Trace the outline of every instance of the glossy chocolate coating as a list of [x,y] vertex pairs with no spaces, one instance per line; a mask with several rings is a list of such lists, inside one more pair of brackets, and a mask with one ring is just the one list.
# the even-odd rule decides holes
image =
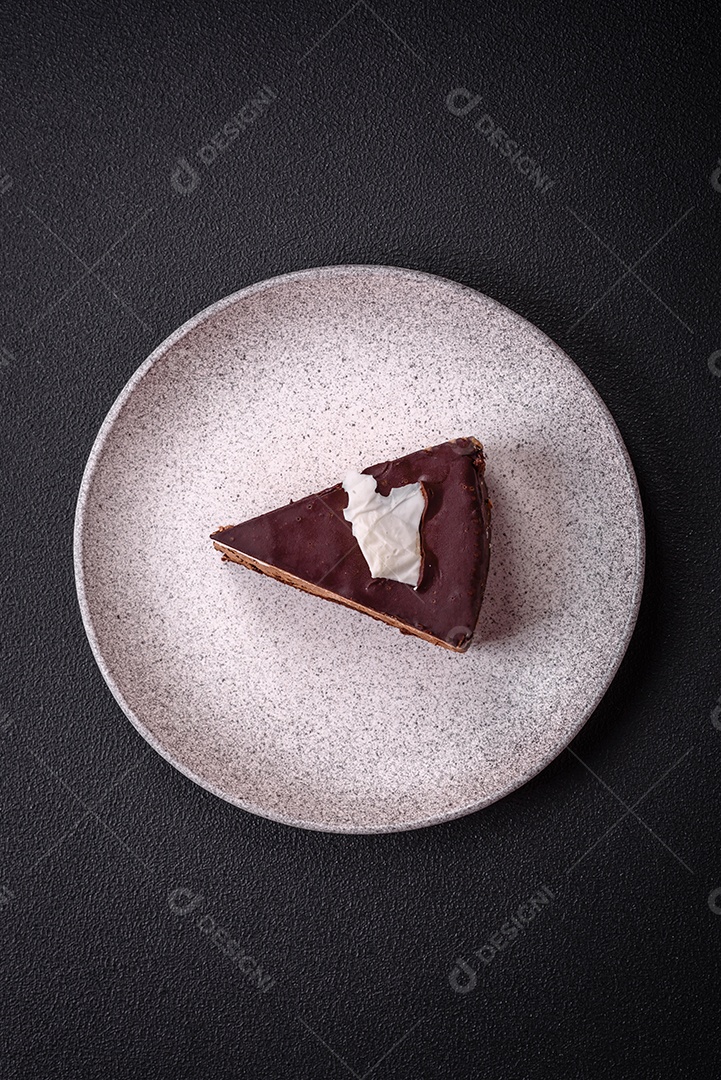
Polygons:
[[402,582],[373,578],[343,512],[349,498],[340,484],[240,524],[213,532],[212,539],[375,611],[382,612],[455,647],[463,646],[473,634],[482,601],[488,569],[490,546],[490,506],[484,480],[484,459],[481,445],[473,438],[460,438],[364,469],[376,478],[378,491],[386,496],[390,489],[421,481],[429,500],[421,523],[422,577],[417,589]]

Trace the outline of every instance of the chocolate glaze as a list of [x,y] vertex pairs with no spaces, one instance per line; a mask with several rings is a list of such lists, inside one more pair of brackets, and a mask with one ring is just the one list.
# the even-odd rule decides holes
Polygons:
[[363,470],[376,478],[378,491],[386,496],[392,488],[421,481],[428,499],[421,526],[423,559],[421,580],[417,589],[401,582],[373,578],[343,512],[349,498],[340,484],[235,526],[219,529],[211,539],[369,608],[390,616],[460,649],[469,642],[475,628],[484,593],[490,555],[490,504],[484,480],[483,446],[471,436],[450,441]]

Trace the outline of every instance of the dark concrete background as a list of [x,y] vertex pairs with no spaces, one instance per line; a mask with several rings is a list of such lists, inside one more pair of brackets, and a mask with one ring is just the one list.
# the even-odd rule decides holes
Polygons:
[[[418,4],[339,4],[9,3],[0,12],[2,295],[0,370],[3,646],[0,675],[2,1016],[0,1046],[3,1077],[415,1078],[706,1077],[718,1074],[721,899],[718,762],[721,745],[719,518],[721,127],[717,14],[712,5]],[[82,470],[97,429],[119,390],[150,351],[191,314],[246,284],[296,268],[357,261],[427,269],[477,287],[531,319],[568,351],[600,391],[620,426],[638,473],[648,528],[648,581],[637,631],[613,688],[572,748],[527,786],[488,810],[448,825],[396,836],[352,837],[306,833],[247,815],[194,786],[161,760],[122,717],[94,664],[76,605],[71,558],[72,516]],[[491,953],[503,925],[543,886],[553,896],[507,947]],[[215,155],[202,149],[239,113],[235,136]],[[241,110],[265,85],[276,97],[261,115]],[[262,990],[247,972],[249,953],[270,978]]]

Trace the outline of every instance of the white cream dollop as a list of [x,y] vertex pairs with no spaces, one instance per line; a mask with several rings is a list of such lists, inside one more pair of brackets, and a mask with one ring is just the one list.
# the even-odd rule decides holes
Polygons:
[[351,470],[345,476],[342,485],[349,497],[344,516],[352,525],[352,530],[373,577],[391,579],[418,587],[421,570],[420,522],[425,505],[425,499],[421,484],[417,483],[391,489],[387,497],[377,493],[375,477]]

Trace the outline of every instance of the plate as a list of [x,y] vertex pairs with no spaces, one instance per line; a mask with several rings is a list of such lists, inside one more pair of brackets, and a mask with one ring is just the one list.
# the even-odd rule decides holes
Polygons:
[[[336,266],[293,273],[248,287],[200,312],[157,348],[126,385],[99,431],[82,480],[75,521],[75,574],[84,624],[99,668],[126,716],[159,753],[192,780],[243,809],[292,825],[338,832],[388,832],[430,825],[480,809],[522,785],[552,760],[578,733],[611,682],[632,634],[642,591],[644,552],[643,514],[632,466],[613,418],[585,376],[554,343],[522,317],[474,290],[425,273],[381,266]],[[484,442],[493,515],[491,567],[479,625],[470,651],[460,656],[221,560],[208,533],[337,482],[345,472],[467,434]]]

